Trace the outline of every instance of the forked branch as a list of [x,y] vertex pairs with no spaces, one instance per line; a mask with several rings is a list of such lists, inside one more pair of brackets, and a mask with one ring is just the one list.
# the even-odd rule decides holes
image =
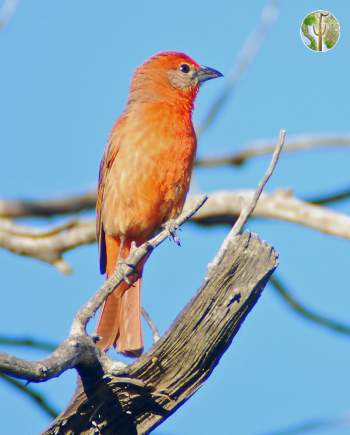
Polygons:
[[[4,353],[0,354],[0,370],[5,374],[31,381],[40,382],[59,375],[70,368],[76,368],[81,378],[82,382],[70,405],[65,412],[56,419],[45,434],[72,433],[99,433],[128,434],[147,433],[158,425],[188,399],[210,375],[238,331],[246,316],[255,304],[273,271],[277,266],[277,255],[274,250],[251,233],[239,234],[244,223],[255,207],[263,188],[275,166],[284,141],[284,132],[281,130],[280,138],[270,165],[251,200],[245,205],[237,225],[232,228],[210,266],[201,288],[169,330],[148,353],[129,366],[122,366],[97,349],[94,343],[95,338],[87,336],[86,325],[106,298],[122,280],[134,272],[134,267],[169,235],[166,229],[138,248],[133,248],[125,263],[117,265],[115,271],[95,295],[78,312],[73,322],[69,337],[49,357],[37,362],[27,361]],[[176,222],[179,226],[190,218],[207,200],[203,197],[190,209],[186,209]]]

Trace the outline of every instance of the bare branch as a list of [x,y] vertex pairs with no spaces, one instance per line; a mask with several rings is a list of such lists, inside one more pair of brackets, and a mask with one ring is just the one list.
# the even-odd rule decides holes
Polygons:
[[246,207],[244,207],[239,216],[232,229],[233,234],[239,234],[241,231],[248,218],[253,212],[255,209],[262,192],[265,186],[272,174],[275,168],[284,144],[286,134],[285,130],[281,130],[279,136],[278,142],[276,146],[269,166],[264,176],[261,181],[260,181],[251,201],[250,201]]
[[[130,277],[135,273],[135,268],[143,258],[150,254],[156,247],[169,237],[169,230],[164,230],[147,242],[136,248],[132,248],[128,257],[126,258],[124,263],[117,263],[115,271],[109,279],[102,285],[100,289],[78,312],[72,324],[70,335],[78,335],[86,333],[86,326],[88,322],[102,304],[106,298],[125,278]],[[175,220],[175,224],[179,227],[193,216],[203,205],[208,198],[205,196],[201,196],[190,209],[187,207],[179,217]]]
[[[106,298],[127,276],[131,276],[134,272],[135,268],[140,261],[168,237],[168,231],[164,230],[149,241],[137,248],[132,249],[130,254],[123,264],[118,263],[114,272],[110,278],[106,280],[97,293],[79,310],[74,319],[71,328],[69,338],[62,343],[50,356],[42,360],[32,362],[11,356],[5,353],[0,353],[0,371],[15,377],[32,381],[39,382],[47,380],[58,376],[68,369],[76,367],[82,367],[84,371],[87,366],[90,372],[92,364],[95,368],[95,378],[102,369],[96,371],[96,367],[103,366],[110,370],[112,364],[110,360],[105,354],[100,352],[95,346],[92,339],[86,336],[86,327],[88,322],[102,304]],[[179,227],[185,222],[203,205],[208,197],[202,196],[191,209],[186,209],[176,221],[176,223]]]
[[141,311],[142,315],[149,327],[152,333],[153,343],[155,343],[160,339],[160,335],[157,327],[150,316],[148,312],[142,307]]
[[345,414],[338,417],[318,418],[308,420],[295,425],[279,429],[279,430],[264,433],[264,435],[300,435],[308,433],[313,433],[327,430],[327,432],[336,428],[350,426],[350,421],[349,414]]
[[96,240],[95,225],[92,220],[86,220],[74,221],[74,225],[60,225],[57,229],[43,230],[39,230],[28,227],[20,226],[17,231],[16,224],[4,220],[0,220],[0,246],[16,254],[29,256],[51,264],[61,272],[67,274],[71,272],[71,268],[63,259],[63,254],[67,251],[79,246],[92,243]]
[[261,12],[260,20],[256,28],[248,37],[238,55],[234,66],[232,70],[229,74],[220,94],[218,96],[212,105],[207,115],[201,124],[196,129],[198,135],[202,134],[214,122],[218,114],[225,104],[241,79],[243,75],[256,57],[258,52],[262,45],[271,27],[276,20],[278,13],[278,0],[267,0],[267,1]]
[[[275,146],[275,141],[273,140],[262,140],[254,141],[245,145],[241,151],[219,157],[214,157],[198,159],[197,158],[196,165],[200,167],[214,167],[227,165],[240,166],[249,160],[256,157],[268,155],[273,153]],[[284,146],[284,152],[294,152],[298,151],[329,147],[346,147],[350,146],[350,136],[345,134],[333,135],[306,135],[291,136]]]
[[22,382],[7,375],[0,372],[0,378],[24,394],[28,397],[43,411],[51,418],[56,418],[58,414],[58,410],[52,405],[51,405],[46,397],[28,385],[26,385]]
[[[94,434],[96,430],[106,426],[117,427],[120,433],[135,433],[136,425],[142,434],[154,428],[186,401],[208,377],[229,345],[244,319],[256,302],[269,277],[277,266],[277,256],[273,249],[249,233],[236,235],[241,229],[234,226],[210,266],[202,288],[165,336],[158,341],[154,349],[131,366],[121,368],[95,346],[93,339],[86,335],[86,325],[106,298],[123,280],[132,275],[138,263],[169,236],[169,230],[164,230],[140,247],[133,247],[125,263],[117,263],[114,273],[101,287],[97,293],[80,309],[74,318],[68,338],[48,357],[40,361],[32,362],[3,353],[0,354],[0,371],[12,376],[38,382],[58,376],[69,368],[76,368],[81,376],[84,389],[79,389],[72,403],[64,414],[59,417],[47,433],[58,433],[64,424],[65,431],[82,432],[85,424]],[[284,132],[281,132],[280,142],[266,175],[259,185],[251,203],[242,213],[246,218],[253,209],[265,184],[273,170],[284,139]],[[179,226],[192,217],[206,201],[207,197],[201,197],[191,208],[187,206],[182,214],[174,223]],[[123,400],[127,402],[127,411],[122,404]],[[87,402],[88,408],[81,412]]]
[[208,269],[207,280],[214,273],[217,267],[226,251],[228,245],[232,239],[240,233],[249,216],[253,213],[258,203],[260,197],[265,186],[272,174],[275,168],[285,140],[285,130],[280,130],[279,138],[273,156],[264,176],[253,193],[251,198],[247,201],[245,206],[242,207],[242,198],[240,198],[240,213],[236,222],[231,229],[224,241],[215,259],[209,264]]
[[[74,428],[73,433],[77,432],[78,424],[80,428],[88,426],[93,434],[97,425],[102,428],[105,424],[114,426],[137,425],[142,433],[157,425],[173,412],[191,396],[209,376],[241,325],[244,319],[256,302],[270,275],[277,265],[276,254],[273,249],[248,232],[241,236],[232,237],[215,261],[217,266],[216,270],[206,276],[202,289],[191,302],[166,335],[158,341],[155,347],[131,366],[123,367],[112,361],[95,347],[93,340],[85,335],[86,323],[101,301],[95,297],[78,313],[72,326],[70,337],[57,348],[49,357],[37,362],[31,362],[0,353],[0,370],[6,374],[36,382],[43,381],[59,375],[67,369],[76,367],[83,381],[84,389],[79,391],[67,411],[57,419],[47,433],[56,433],[57,427]],[[137,250],[141,251],[138,260],[142,259],[143,251],[140,247],[135,249],[127,261],[131,263],[131,258],[137,258]],[[119,281],[120,264],[112,276],[115,281]],[[160,243],[160,238],[156,238],[154,243]],[[193,212],[187,212],[186,219]],[[131,411],[132,419],[128,418]]]
[[325,194],[317,196],[310,197],[307,201],[313,204],[318,205],[322,205],[335,203],[340,202],[346,200],[350,198],[350,187],[345,188],[329,194]]
[[[225,251],[220,250],[219,258],[214,260],[217,266],[215,270],[208,274],[200,290],[177,319],[170,329],[149,352],[140,357],[136,362],[117,373],[110,372],[104,377],[105,383],[85,385],[75,396],[71,404],[63,414],[59,416],[45,434],[55,434],[64,429],[67,433],[77,433],[93,434],[97,427],[102,433],[149,433],[170,415],[199,389],[212,372],[239,329],[246,316],[257,301],[266,282],[277,264],[276,254],[273,249],[248,232],[230,239],[225,245]],[[120,384],[124,375],[138,383],[144,387],[129,383]]]
[[[64,341],[53,353],[46,358],[38,361],[28,361],[24,359],[15,357],[0,351],[0,372],[10,375],[14,377],[32,382],[40,382],[57,377],[67,370],[76,367],[84,361],[80,352],[77,352],[77,348],[83,348],[86,353],[89,354],[88,359],[93,360],[99,360],[98,352],[94,349],[92,340],[89,341],[87,337],[83,344],[80,338],[75,337]],[[91,355],[94,350],[96,355]]]
[[[262,193],[252,216],[257,217],[270,218],[289,222],[305,226],[321,232],[327,234],[343,238],[350,239],[350,216],[337,212],[324,207],[313,205],[293,197],[292,192],[288,191],[279,190],[270,194]],[[231,192],[227,191],[218,192],[211,194],[206,204],[193,219],[194,222],[206,225],[222,223],[230,223],[239,214],[242,207],[242,197],[244,202],[250,202],[255,192],[248,190]]]
[[0,344],[3,345],[8,346],[25,347],[39,350],[48,351],[52,351],[58,346],[52,343],[35,339],[28,337],[20,337],[22,338],[4,336],[0,336]]
[[0,200],[0,217],[9,218],[13,218],[33,216],[40,217],[48,217],[63,214],[70,214],[79,212],[90,209],[94,209],[96,204],[96,189],[92,189],[82,194],[69,196],[61,198],[41,200],[20,200],[14,201]]
[[15,13],[18,6],[18,0],[5,0],[0,8],[0,30],[7,26],[7,25],[10,21]]
[[15,236],[20,236],[32,238],[44,238],[51,237],[64,231],[75,227],[81,224],[81,221],[76,219],[67,221],[59,225],[48,228],[38,228],[30,226],[20,225],[19,224],[7,219],[0,219],[0,231],[6,232],[10,235]]
[[[350,239],[350,217],[342,213],[333,211],[327,208],[307,203],[292,196],[292,192],[279,190],[270,194],[262,193],[252,215],[254,217],[276,219],[302,225],[327,234],[343,238]],[[6,229],[2,231],[0,219],[0,246],[17,254],[30,256],[52,264],[58,268],[65,267],[64,271],[67,271],[67,265],[63,261],[62,257],[65,252],[81,245],[94,243],[96,239],[94,219],[76,221],[75,225],[58,234],[52,229],[40,231],[56,233],[50,237],[37,237],[38,231],[34,227],[33,231],[35,238],[29,237],[30,227],[20,227],[27,233],[26,237],[13,235],[16,231],[12,222],[10,235]],[[253,199],[254,191],[250,190],[240,190],[236,191],[225,191],[213,192],[208,200],[200,210],[192,217],[192,221],[201,225],[232,224],[240,214],[242,209],[242,204],[250,203]],[[195,195],[188,198],[186,208],[192,208],[199,197]]]
[[274,290],[280,295],[284,302],[300,316],[305,319],[312,322],[316,323],[321,326],[341,334],[350,335],[350,325],[346,325],[339,322],[331,319],[325,316],[323,316],[308,308],[296,299],[287,288],[280,278],[275,276],[271,278],[270,282]]

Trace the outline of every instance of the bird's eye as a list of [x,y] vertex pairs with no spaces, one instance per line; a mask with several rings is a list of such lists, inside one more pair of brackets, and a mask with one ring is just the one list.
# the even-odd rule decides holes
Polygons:
[[181,64],[179,68],[180,71],[184,73],[188,73],[190,70],[190,66],[187,64]]

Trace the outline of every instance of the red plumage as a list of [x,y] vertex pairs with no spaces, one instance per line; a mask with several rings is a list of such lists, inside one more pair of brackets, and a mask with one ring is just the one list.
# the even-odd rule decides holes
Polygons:
[[[136,69],[132,81],[126,109],[114,125],[101,163],[97,203],[97,235],[100,252],[100,265],[102,273],[107,272],[107,277],[112,274],[117,261],[127,257],[132,241],[139,245],[153,235],[168,220],[176,217],[181,213],[190,182],[196,149],[196,137],[192,122],[193,104],[201,82],[222,75],[213,69],[202,67],[185,54],[173,52],[158,53]],[[131,356],[137,356],[142,352],[143,344],[140,316],[140,292],[143,263],[137,267],[139,279],[131,286],[125,283],[121,284],[107,299],[102,310],[96,333],[103,338],[97,343],[104,351],[114,344],[118,351]]]

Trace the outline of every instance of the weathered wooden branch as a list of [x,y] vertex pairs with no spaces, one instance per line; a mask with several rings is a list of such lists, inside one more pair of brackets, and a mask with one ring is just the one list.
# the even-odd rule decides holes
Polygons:
[[208,378],[236,334],[245,318],[258,299],[269,277],[277,265],[277,255],[273,249],[250,232],[232,238],[226,243],[224,252],[220,251],[219,258],[214,260],[215,268],[210,268],[208,273],[200,290],[166,334],[157,343],[151,351],[144,355],[133,364],[118,372],[106,372],[102,378],[84,383],[84,390],[79,391],[70,407],[56,419],[52,426],[44,433],[48,435],[81,433],[88,434],[102,433],[107,434],[144,434],[155,428],[189,398]]
[[[284,142],[285,132],[281,130],[278,143],[267,171],[252,197],[243,209],[236,225],[232,228],[209,267],[202,288],[189,304],[166,335],[158,340],[153,350],[130,366],[125,366],[113,361],[95,346],[96,337],[87,336],[86,325],[109,294],[124,280],[130,279],[140,261],[169,236],[169,230],[164,230],[140,247],[133,246],[125,262],[117,264],[114,272],[95,295],[79,310],[73,321],[69,336],[51,355],[40,361],[29,361],[0,352],[0,371],[11,376],[37,382],[48,380],[71,368],[77,369],[81,382],[70,406],[53,424],[47,433],[93,433],[97,432],[125,434],[149,432],[187,400],[208,377],[233,339],[245,317],[257,300],[269,277],[277,266],[277,256],[273,249],[250,233],[239,234],[250,213],[254,210],[264,187],[275,167]],[[192,209],[186,209],[176,221],[177,227],[191,218],[208,198],[203,196]]]
[[95,221],[91,219],[77,220],[72,225],[70,220],[69,225],[60,225],[57,229],[44,230],[40,231],[36,228],[20,226],[16,230],[16,224],[7,220],[0,219],[0,246],[14,253],[21,255],[29,256],[51,264],[64,274],[69,274],[71,271],[69,264],[64,261],[63,254],[67,251],[82,245],[93,243],[96,239]]
[[[98,293],[80,310],[73,323],[70,337],[64,342],[46,359],[36,362],[31,362],[0,353],[0,370],[13,376],[36,382],[44,381],[59,375],[69,368],[76,368],[81,376],[84,387],[75,397],[71,407],[53,423],[47,434],[70,433],[96,433],[97,427],[105,433],[118,434],[145,433],[160,423],[197,390],[209,375],[234,337],[247,314],[254,305],[271,274],[277,265],[277,257],[275,251],[249,232],[241,236],[231,236],[224,242],[223,247],[212,263],[201,290],[188,306],[167,334],[159,340],[153,350],[131,366],[123,368],[97,349],[92,338],[85,336],[86,323],[107,295],[123,279],[121,275],[131,273],[118,266],[111,279],[106,282]],[[126,263],[130,264],[140,261],[152,242],[148,242],[145,246],[134,250]]]
[[[347,239],[350,239],[350,216],[332,210],[328,208],[316,205],[306,202],[294,197],[292,192],[285,190],[278,190],[272,193],[262,193],[252,216],[280,220],[305,226],[323,233]],[[226,191],[217,192],[213,195],[211,195],[206,205],[192,220],[198,224],[230,223],[239,213],[242,207],[242,201],[248,201],[253,195],[253,191],[248,190],[234,192]]]
[[[164,230],[138,248],[132,248],[129,256],[125,259],[125,263],[118,263],[114,272],[110,278],[104,282],[99,290],[77,313],[72,324],[69,337],[48,357],[39,361],[29,361],[4,353],[0,353],[0,371],[6,374],[33,382],[41,382],[58,376],[68,369],[77,368],[79,372],[82,370],[91,372],[91,366],[94,376],[102,371],[108,370],[116,365],[104,354],[100,352],[95,346],[93,338],[86,336],[86,327],[88,322],[102,304],[108,295],[124,280],[134,274],[135,268],[139,262],[169,236],[168,230]],[[202,196],[191,209],[187,209],[176,219],[176,223],[179,227],[190,218],[203,204],[208,197]]]

